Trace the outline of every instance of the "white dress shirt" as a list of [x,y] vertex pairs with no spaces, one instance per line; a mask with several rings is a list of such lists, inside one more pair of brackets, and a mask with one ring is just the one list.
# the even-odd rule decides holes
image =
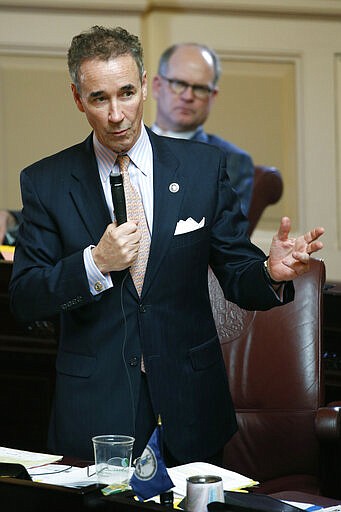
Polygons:
[[[150,233],[152,232],[153,218],[153,156],[152,147],[144,125],[142,124],[140,137],[135,144],[126,154],[130,157],[129,174],[131,182],[141,196]],[[94,133],[93,140],[95,154],[98,166],[98,170],[106,200],[112,220],[115,220],[109,175],[116,164],[117,154],[100,143]],[[90,246],[85,249],[83,254],[85,267],[89,283],[90,290],[93,295],[100,293],[113,286],[110,274],[103,275],[94,263],[92,255],[92,248],[95,246]]]

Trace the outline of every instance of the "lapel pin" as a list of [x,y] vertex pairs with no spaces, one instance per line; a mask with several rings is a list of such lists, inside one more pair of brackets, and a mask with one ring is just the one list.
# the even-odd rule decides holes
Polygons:
[[169,186],[169,188],[170,192],[175,193],[177,193],[179,191],[179,187],[180,188],[178,183],[171,183]]

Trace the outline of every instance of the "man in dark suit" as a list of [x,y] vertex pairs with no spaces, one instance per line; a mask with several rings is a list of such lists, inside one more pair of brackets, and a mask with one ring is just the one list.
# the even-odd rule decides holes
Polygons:
[[157,134],[200,141],[218,146],[225,152],[227,161],[227,170],[231,184],[237,193],[241,202],[242,210],[246,216],[249,209],[252,191],[254,172],[254,166],[250,155],[234,144],[216,135],[205,133],[203,126],[209,115],[218,92],[218,83],[221,72],[220,60],[217,54],[210,48],[204,45],[192,43],[174,44],[164,51],[159,59],[158,73],[153,79],[153,95],[157,103],[156,121],[151,129]]
[[[129,434],[135,437],[134,457],[139,456],[156,424],[158,413],[163,419],[166,463],[171,464],[200,460],[218,462],[224,445],[237,429],[223,360],[211,310],[207,283],[208,265],[213,269],[227,298],[244,308],[265,309],[290,301],[295,296],[291,279],[309,269],[309,255],[323,246],[319,239],[324,229],[317,228],[296,239],[289,238],[290,220],[284,217],[271,245],[269,259],[247,237],[247,221],[241,212],[226,172],[226,157],[220,149],[206,144],[157,136],[144,127],[142,120],[147,84],[139,39],[120,28],[95,27],[73,38],[68,54],[73,96],[78,109],[85,114],[93,131],[85,141],[31,165],[21,173],[23,221],[20,227],[10,288],[12,310],[23,322],[60,315],[60,336],[56,367],[56,390],[49,434],[49,449],[60,454],[92,458],[91,437],[100,434]],[[142,200],[151,242],[142,291],[138,293],[132,278],[132,270],[141,256],[140,241],[144,224],[133,215],[120,225],[115,222],[108,174],[117,166],[120,155],[129,155],[128,176]]]

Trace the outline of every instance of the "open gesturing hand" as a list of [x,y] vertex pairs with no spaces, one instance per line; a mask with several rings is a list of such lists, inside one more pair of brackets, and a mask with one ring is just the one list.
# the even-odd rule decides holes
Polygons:
[[268,270],[272,279],[276,281],[289,281],[309,270],[309,262],[311,254],[323,248],[323,244],[319,239],[324,232],[324,228],[317,227],[306,233],[296,238],[290,238],[289,235],[291,227],[291,223],[289,217],[282,217],[279,229],[277,233],[273,238],[270,249],[268,263]]

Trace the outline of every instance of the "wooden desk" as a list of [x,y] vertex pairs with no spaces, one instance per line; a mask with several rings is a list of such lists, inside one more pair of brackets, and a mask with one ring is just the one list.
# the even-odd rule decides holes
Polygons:
[[46,452],[46,438],[55,380],[55,361],[57,350],[57,338],[53,322],[36,322],[25,325],[19,324],[14,318],[9,308],[8,286],[12,269],[12,264],[0,261],[0,316],[1,320],[0,337],[0,405],[2,413],[2,420],[0,424],[0,433],[1,445],[42,452]]
[[94,511],[109,512],[134,512],[143,511],[164,512],[176,509],[161,506],[161,505],[154,502],[150,502],[142,503],[134,499],[131,492],[122,493],[115,495],[104,497],[100,490],[102,486],[93,485],[85,488],[79,489],[65,487],[46,484],[41,484],[30,481],[10,478],[0,478],[0,493],[2,510],[6,512],[85,512],[90,510]]
[[[58,512],[62,511],[83,512],[88,510],[110,512],[134,512],[143,511],[164,512],[175,509],[162,506],[153,502],[141,503],[133,499],[124,493],[107,497],[103,497],[96,485],[80,490],[45,484],[39,484],[23,480],[21,481],[10,478],[0,479],[0,490],[2,507],[8,512]],[[277,499],[315,504],[327,507],[339,504],[338,501],[319,496],[296,492],[287,491],[270,495]]]

